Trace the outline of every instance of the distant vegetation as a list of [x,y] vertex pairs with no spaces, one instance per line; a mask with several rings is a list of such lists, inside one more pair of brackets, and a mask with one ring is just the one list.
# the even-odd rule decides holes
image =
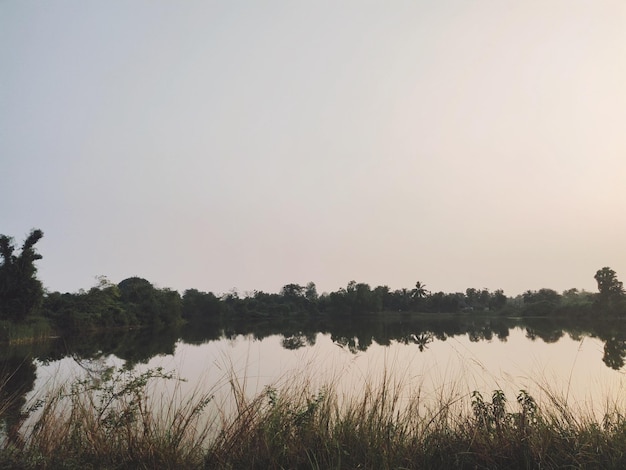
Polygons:
[[319,294],[313,281],[306,285],[286,284],[278,294],[257,291],[241,296],[235,291],[221,295],[190,289],[181,294],[174,290],[156,287],[146,279],[130,277],[116,284],[101,275],[96,286],[76,293],[44,292],[41,282],[37,279],[35,262],[42,258],[35,250],[35,245],[43,236],[42,230],[34,230],[27,236],[18,255],[13,239],[2,234],[0,239],[0,339],[11,340],[22,335],[41,336],[52,330],[59,332],[79,332],[112,328],[149,327],[155,328],[184,323],[196,324],[221,322],[226,318],[264,318],[300,316],[336,316],[349,317],[374,313],[387,314],[394,312],[453,313],[525,316],[599,315],[614,316],[626,314],[626,297],[623,286],[612,269],[606,266],[595,273],[599,292],[593,293],[572,289],[559,293],[551,289],[529,290],[514,298],[506,296],[502,290],[468,288],[464,292],[448,293],[427,291],[425,283],[417,282],[413,288],[393,290],[386,286],[372,288],[369,284],[352,281],[335,292]]
[[[19,250],[12,238],[0,235],[0,343],[19,343],[58,334],[64,337],[47,342],[50,347],[34,356],[43,363],[67,356],[68,349],[78,357],[101,357],[112,353],[126,362],[123,369],[107,368],[97,380],[78,380],[61,386],[31,406],[26,400],[37,380],[33,351],[46,343],[9,348],[0,370],[0,415],[4,440],[0,450],[0,468],[550,468],[623,468],[626,464],[626,419],[619,403],[607,403],[602,418],[579,412],[564,398],[549,394],[542,402],[522,390],[510,401],[499,389],[486,399],[478,392],[455,391],[433,403],[425,403],[418,389],[407,390],[392,371],[386,371],[381,383],[368,383],[362,394],[346,400],[331,383],[312,389],[312,378],[299,374],[283,384],[276,384],[248,397],[233,372],[222,381],[230,386],[235,407],[229,411],[210,394],[198,392],[187,401],[162,403],[153,409],[152,381],[173,379],[172,375],[157,369],[135,374],[131,367],[158,354],[171,354],[179,338],[190,344],[206,342],[209,336],[229,338],[252,333],[256,339],[281,334],[283,348],[296,349],[315,343],[318,331],[328,334],[336,344],[352,352],[364,351],[375,342],[383,346],[393,341],[416,345],[421,352],[432,342],[467,333],[470,341],[506,340],[512,328],[523,328],[527,337],[553,343],[566,334],[574,338],[589,334],[604,341],[604,364],[619,371],[626,362],[626,338],[621,327],[626,310],[625,288],[609,266],[596,271],[597,294],[573,289],[560,293],[550,289],[530,290],[512,299],[501,290],[469,288],[459,293],[430,292],[422,281],[410,289],[392,290],[388,287],[353,282],[335,292],[319,294],[314,283],[285,285],[279,293],[254,292],[241,296],[235,291],[222,295],[190,289],[183,292],[156,287],[146,279],[132,276],[116,284],[101,276],[94,287],[74,293],[46,292],[37,277],[35,262],[41,258],[34,248],[44,233],[33,229]],[[26,417],[35,416],[32,427],[23,428]],[[16,353],[19,348],[30,349],[28,359]]]

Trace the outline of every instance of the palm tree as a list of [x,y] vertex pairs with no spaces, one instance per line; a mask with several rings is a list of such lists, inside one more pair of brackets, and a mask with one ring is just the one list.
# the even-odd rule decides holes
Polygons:
[[412,290],[412,294],[413,298],[420,299],[424,298],[428,295],[428,291],[424,288],[427,286],[419,281],[417,283],[416,281],[415,289]]

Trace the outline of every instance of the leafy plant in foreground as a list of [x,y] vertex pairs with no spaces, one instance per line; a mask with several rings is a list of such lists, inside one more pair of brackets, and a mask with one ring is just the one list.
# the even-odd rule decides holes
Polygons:
[[517,396],[517,401],[521,408],[520,412],[512,413],[506,411],[507,398],[502,390],[496,390],[492,392],[491,403],[484,400],[481,393],[477,391],[472,392],[471,397],[471,404],[475,420],[480,428],[489,432],[502,432],[507,429],[523,432],[534,425],[538,424],[538,407],[533,397],[529,395],[527,391],[521,389]]
[[175,397],[168,403],[152,403],[154,392],[149,385],[155,381],[183,380],[160,368],[150,369],[140,373],[122,368],[107,368],[99,377],[77,380],[67,390],[63,389],[48,398],[40,416],[28,437],[31,455],[45,455],[52,467],[63,462],[75,461],[101,468],[115,468],[133,466],[156,468],[173,465],[182,467],[197,466],[201,460],[202,449],[209,431],[209,426],[197,426],[203,411],[212,399],[212,395],[192,396],[187,402],[179,403]]

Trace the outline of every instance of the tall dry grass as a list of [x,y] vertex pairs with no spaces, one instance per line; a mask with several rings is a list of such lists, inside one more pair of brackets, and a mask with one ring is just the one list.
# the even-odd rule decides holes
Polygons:
[[0,463],[5,468],[147,468],[292,469],[365,468],[379,469],[460,468],[626,468],[626,419],[617,402],[608,402],[602,417],[567,404],[567,399],[547,390],[541,405],[524,390],[510,398],[498,389],[488,396],[477,393],[466,393],[457,388],[441,391],[435,400],[425,400],[422,388],[406,384],[400,376],[388,370],[375,381],[365,380],[359,393],[341,393],[336,382],[316,386],[306,374],[294,375],[255,394],[247,394],[245,385],[232,374],[224,380],[230,396],[230,405],[215,402],[213,394],[195,392],[186,397],[170,396],[162,400],[155,399],[157,383],[174,378],[158,368],[142,373],[114,370],[99,384],[81,381],[59,388],[45,399],[35,423],[25,431],[23,448],[7,445],[0,455]]

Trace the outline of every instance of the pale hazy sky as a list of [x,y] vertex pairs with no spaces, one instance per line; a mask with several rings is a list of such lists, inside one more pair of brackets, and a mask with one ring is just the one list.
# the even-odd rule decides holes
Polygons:
[[233,288],[276,292],[285,284],[315,281],[320,292],[335,290],[354,280],[396,289],[424,282],[430,290],[463,291],[468,287],[503,289],[508,296],[543,287],[597,289],[592,275],[602,266],[610,266],[626,281],[626,2],[594,0],[330,1],[34,1],[0,0],[0,232],[22,241],[32,227],[41,228],[39,276],[48,290],[75,291],[95,285],[95,275],[105,275],[115,282],[136,274],[160,287],[225,292]]

